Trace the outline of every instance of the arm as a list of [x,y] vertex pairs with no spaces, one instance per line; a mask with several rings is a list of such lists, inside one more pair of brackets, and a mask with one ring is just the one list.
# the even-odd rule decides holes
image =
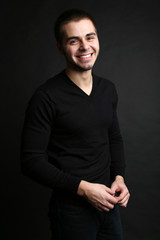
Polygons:
[[65,190],[76,193],[78,186],[81,180],[77,178],[64,173],[57,168],[52,164],[48,162],[47,157],[47,150],[50,138],[52,128],[53,128],[56,113],[54,104],[51,101],[47,94],[41,90],[38,90],[34,95],[31,100],[27,109],[26,114],[22,135],[21,148],[21,167],[23,174],[24,174],[32,179],[37,182],[53,189],[60,190]]
[[111,160],[111,173],[112,183],[111,188],[114,192],[119,194],[118,198],[116,195],[117,202],[120,206],[125,207],[126,207],[130,196],[128,189],[125,184],[124,179],[125,168],[124,149],[122,137],[120,131],[117,114],[116,110],[118,101],[118,97],[115,89],[114,88],[114,92],[113,111],[113,121],[111,126],[109,130],[110,150]]
[[117,93],[115,87],[113,87],[113,98],[112,102],[113,110],[112,123],[108,131],[109,141],[110,154],[111,160],[111,164],[110,168],[111,174],[111,180],[114,181],[116,176],[119,175],[123,177],[124,177],[125,171],[125,164],[124,149],[123,142],[120,130],[117,114],[117,110],[118,98]]

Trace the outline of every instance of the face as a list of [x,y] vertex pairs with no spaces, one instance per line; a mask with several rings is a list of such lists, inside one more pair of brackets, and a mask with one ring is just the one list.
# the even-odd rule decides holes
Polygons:
[[97,58],[99,51],[99,43],[98,38],[95,27],[94,26],[91,20],[87,19],[83,19],[79,21],[72,21],[62,26],[63,36],[63,40],[61,46],[59,46],[60,51],[63,53],[66,59],[67,63],[67,68],[69,69],[73,69],[79,71],[84,71],[91,70]]

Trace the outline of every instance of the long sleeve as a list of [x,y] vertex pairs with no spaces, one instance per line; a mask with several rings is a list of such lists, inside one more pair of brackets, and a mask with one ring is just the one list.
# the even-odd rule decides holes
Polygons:
[[120,175],[124,177],[125,171],[125,166],[124,149],[123,142],[120,130],[117,114],[117,108],[118,98],[117,93],[115,87],[113,91],[114,91],[113,110],[113,120],[110,128],[109,129],[109,136],[110,146],[111,164],[111,177],[112,181],[114,179],[116,175]]
[[44,91],[38,90],[34,95],[30,101],[26,113],[25,120],[22,134],[21,149],[21,168],[23,173],[32,179],[44,185],[53,189],[60,190],[66,190],[70,192],[76,193],[79,184],[81,179],[78,178],[65,173],[49,162],[48,163],[47,148],[49,143],[50,137],[56,114],[54,104]]
[[124,159],[123,144],[119,128],[116,111],[117,103],[117,95],[114,85],[108,80],[93,75],[93,91],[89,97],[70,80],[63,71],[55,77],[50,79],[40,86],[31,99],[28,106],[26,113],[22,136],[21,153],[21,165],[23,173],[32,179],[42,184],[51,188],[56,191],[64,192],[76,193],[81,180],[85,180],[90,182],[101,183],[106,185],[110,184],[110,171],[112,179],[117,175],[124,175],[125,164]]

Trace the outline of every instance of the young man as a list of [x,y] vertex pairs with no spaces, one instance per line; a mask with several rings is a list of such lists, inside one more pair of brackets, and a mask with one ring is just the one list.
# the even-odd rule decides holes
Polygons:
[[125,167],[122,138],[120,132],[116,111],[117,103],[117,94],[114,85],[109,81],[97,76],[92,73],[92,69],[99,53],[99,42],[95,23],[92,17],[87,13],[83,11],[74,9],[64,12],[57,20],[55,26],[55,35],[57,42],[57,47],[61,54],[63,54],[66,60],[66,69],[48,81],[37,89],[30,102],[27,111],[23,130],[21,151],[22,155],[22,169],[24,173],[36,181],[53,189],[53,194],[50,203],[49,214],[53,239],[58,240],[62,239],[79,240],[118,240],[122,239],[122,231],[118,209],[118,205],[126,208],[130,196],[129,192],[124,182],[124,171]]

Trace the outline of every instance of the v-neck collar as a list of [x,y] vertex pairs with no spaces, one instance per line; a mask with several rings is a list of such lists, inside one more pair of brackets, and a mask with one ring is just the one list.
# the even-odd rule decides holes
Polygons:
[[93,93],[95,85],[94,76],[94,74],[92,74],[92,88],[90,94],[88,94],[84,91],[83,90],[82,88],[81,88],[69,78],[64,69],[64,71],[63,71],[68,82],[68,83],[77,89],[79,89],[77,90],[85,96],[89,98],[89,96],[90,98]]

